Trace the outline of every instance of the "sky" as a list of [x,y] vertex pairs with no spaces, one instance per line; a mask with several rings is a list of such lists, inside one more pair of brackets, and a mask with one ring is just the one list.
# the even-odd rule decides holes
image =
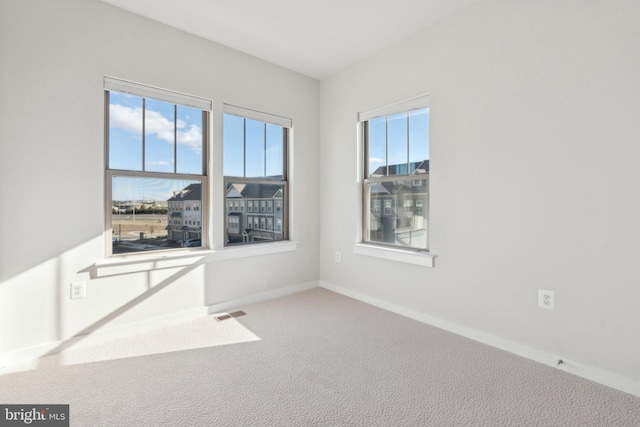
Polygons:
[[[143,98],[112,91],[110,95],[109,128],[109,168],[138,171],[144,170],[153,172],[202,174],[203,152],[202,111],[198,109],[150,99],[144,99],[144,160],[143,156]],[[173,192],[181,189],[196,181],[190,181],[182,179],[145,179],[121,177],[115,176],[112,182],[113,200],[165,200],[172,196]]]
[[[203,166],[202,112],[198,109],[112,91],[110,95],[109,126],[109,169],[201,175]],[[283,176],[284,127],[226,114],[224,118],[224,176],[243,177]],[[112,200],[165,200],[172,196],[173,192],[181,189],[196,181],[180,179],[156,179],[115,176],[112,182]],[[144,151],[143,146],[143,120],[144,124]]]
[[[109,128],[109,169],[202,175],[203,165],[202,111],[198,109],[112,91],[110,95]],[[264,177],[283,176],[284,128],[280,126],[226,114],[223,123],[224,144],[223,149],[224,176],[236,177]],[[405,113],[371,119],[369,123],[369,173],[374,172],[379,166],[418,162],[429,158],[429,109],[421,109]],[[114,176],[112,183],[112,200],[166,200],[179,190],[194,182],[182,179],[146,179]],[[143,108],[144,112],[144,152],[143,147]]]
[[381,166],[413,163],[429,159],[429,109],[421,109],[403,113],[380,117],[369,120],[369,161],[368,170],[370,175]]

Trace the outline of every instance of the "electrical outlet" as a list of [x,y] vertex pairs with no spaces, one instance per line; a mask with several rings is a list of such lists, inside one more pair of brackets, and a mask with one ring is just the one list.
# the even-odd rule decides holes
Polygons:
[[86,282],[84,281],[81,281],[77,282],[72,282],[71,285],[71,296],[70,294],[71,299],[85,298],[86,296]]
[[553,310],[555,305],[555,295],[553,291],[539,289],[538,296],[538,307],[546,309]]
[[341,261],[341,253],[338,251],[336,251],[335,254],[335,261],[338,263],[342,262]]

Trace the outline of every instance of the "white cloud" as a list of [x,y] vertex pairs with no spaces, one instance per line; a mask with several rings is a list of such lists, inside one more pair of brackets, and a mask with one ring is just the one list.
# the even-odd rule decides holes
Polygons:
[[[111,126],[122,129],[128,132],[138,134],[142,134],[142,107],[133,108],[118,104],[110,104],[110,122]],[[146,109],[145,116],[145,132],[155,134],[158,138],[173,144],[174,138],[174,122],[169,120],[160,113],[152,110]],[[202,131],[200,127],[196,125],[188,126],[183,120],[178,120],[176,124],[177,129],[177,143],[186,145],[199,154],[202,150]]]
[[134,108],[128,107],[118,104],[110,104],[110,125],[132,133],[140,134],[142,131],[142,108]]
[[147,162],[145,163],[149,165],[162,166],[169,166],[170,164],[169,162],[165,161],[152,161],[151,162]]
[[369,159],[370,163],[383,163],[383,159],[375,157],[370,157]]
[[180,130],[186,127],[186,124],[179,119],[177,125],[178,129],[177,136],[177,141],[179,144],[183,144],[189,147],[194,151],[198,153],[202,152],[202,132],[201,128],[196,125],[191,125],[187,130]]

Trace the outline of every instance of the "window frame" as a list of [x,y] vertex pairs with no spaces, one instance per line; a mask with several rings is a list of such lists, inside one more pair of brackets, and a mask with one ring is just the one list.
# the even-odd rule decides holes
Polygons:
[[[290,241],[290,235],[291,213],[289,200],[290,176],[290,154],[293,131],[293,121],[288,118],[228,104],[224,104],[222,121],[223,125],[223,138],[222,143],[224,151],[224,120],[226,115],[236,116],[245,120],[252,120],[282,127],[283,131],[282,160],[282,178],[229,176],[224,175],[224,152],[223,157],[223,198],[227,199],[226,192],[230,184],[251,184],[282,185],[281,211],[275,213],[275,203],[272,203],[272,212],[266,212],[266,200],[253,200],[254,230],[266,230],[266,227],[258,228],[260,218],[270,215],[274,217],[278,214],[282,217],[282,231],[270,230],[275,234],[282,234],[282,238],[275,240],[265,240],[249,242],[238,242],[230,243],[227,228],[224,228],[223,237],[223,246],[227,248],[251,246],[257,244],[265,244],[286,242]],[[242,213],[248,217],[249,209]],[[244,154],[246,163],[246,150]]]
[[[361,192],[361,208],[359,237],[354,249],[357,253],[402,261],[402,257],[398,257],[398,253],[406,253],[412,255],[429,255],[429,261],[424,264],[422,260],[415,262],[415,257],[410,257],[406,262],[428,266],[432,266],[432,261],[430,253],[429,228],[431,222],[428,209],[430,192],[430,172],[422,173],[411,172],[408,166],[406,174],[402,174],[378,176],[370,176],[369,166],[369,134],[368,123],[373,119],[392,116],[398,114],[405,114],[424,109],[430,110],[429,101],[429,94],[425,93],[409,99],[360,113],[358,115],[359,142],[361,149],[359,178],[360,182],[359,192]],[[369,231],[367,225],[367,214],[371,207],[371,198],[366,186],[374,183],[408,181],[412,181],[412,185],[416,185],[414,180],[426,180],[426,208],[423,212],[426,222],[426,248],[408,247],[390,243],[376,241],[368,239]],[[389,213],[386,207],[386,199],[380,203],[380,216],[397,216],[397,211],[394,215],[393,202]],[[393,251],[393,256],[388,257],[376,249],[377,248]],[[430,149],[428,155],[430,161]]]
[[[209,197],[209,152],[211,140],[211,120],[213,108],[213,102],[207,99],[174,91],[112,77],[106,75],[103,80],[104,112],[104,157],[105,187],[104,193],[105,231],[105,258],[132,257],[141,257],[185,250],[194,251],[208,248],[209,243],[207,238],[209,233],[208,220],[210,202]],[[198,109],[202,112],[202,174],[177,172],[176,165],[173,172],[145,171],[144,147],[143,149],[142,170],[131,170],[110,168],[110,99],[112,91],[140,97],[144,100],[149,99],[174,105],[174,112],[177,106],[185,106]],[[114,254],[112,241],[113,237],[113,177],[178,180],[198,182],[201,186],[201,199],[199,203],[201,246],[192,248],[173,248]],[[167,205],[168,213],[179,209],[170,201]],[[170,217],[167,221],[167,226],[171,225]]]

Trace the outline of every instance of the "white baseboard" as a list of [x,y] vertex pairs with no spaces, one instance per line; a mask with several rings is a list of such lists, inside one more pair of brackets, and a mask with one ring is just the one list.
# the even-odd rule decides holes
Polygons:
[[[339,286],[320,281],[320,287],[415,320],[491,346],[511,353],[578,376],[609,387],[640,397],[640,382],[606,371],[587,365],[572,361],[562,357],[505,339],[450,322],[419,312]],[[558,365],[558,359],[562,359],[563,363]]]
[[225,302],[218,303],[208,306],[208,314],[218,313],[227,311],[227,310],[239,308],[243,306],[273,299],[289,295],[314,288],[319,287],[319,281],[313,281],[305,283],[291,286],[261,293]]
[[7,353],[0,354],[0,369],[12,365],[36,359],[48,355],[58,353],[81,341],[85,345],[128,336],[137,333],[155,329],[174,324],[191,320],[232,309],[296,293],[320,286],[318,281],[313,281],[261,293],[236,299],[166,315],[135,323],[98,330],[86,335],[79,335],[63,340],[55,341]]

